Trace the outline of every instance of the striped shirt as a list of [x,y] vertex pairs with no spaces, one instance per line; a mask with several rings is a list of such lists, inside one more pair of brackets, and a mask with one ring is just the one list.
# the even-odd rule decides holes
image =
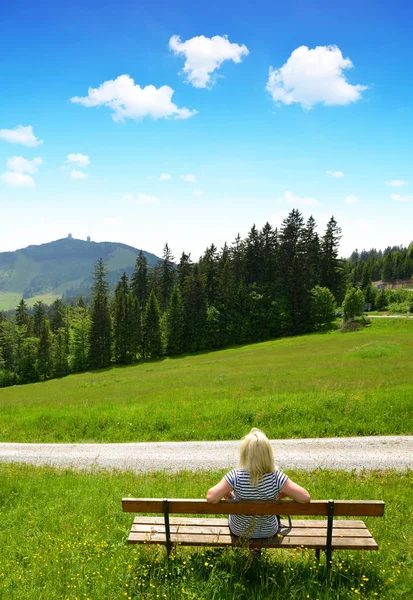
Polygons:
[[[259,480],[257,487],[253,486],[249,474],[246,470],[242,469],[234,469],[225,475],[225,479],[234,492],[236,500],[275,500],[288,479],[286,475],[280,471],[263,474]],[[260,538],[265,538],[270,537],[276,534],[278,530],[278,523],[275,515],[233,515],[229,514],[229,526],[232,533],[237,536]]]

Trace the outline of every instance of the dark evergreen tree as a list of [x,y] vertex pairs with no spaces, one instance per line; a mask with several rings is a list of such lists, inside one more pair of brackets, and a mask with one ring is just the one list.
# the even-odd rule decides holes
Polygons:
[[204,254],[199,261],[200,273],[204,279],[206,295],[207,295],[207,301],[208,305],[212,306],[216,303],[218,287],[218,255],[216,246],[213,244],[207,248]]
[[259,285],[262,283],[262,273],[263,261],[261,237],[254,223],[247,236],[244,247],[244,273],[246,285],[255,283]]
[[184,285],[186,277],[190,276],[192,272],[193,266],[191,259],[190,254],[186,254],[183,252],[179,263],[177,268],[178,274],[178,281],[182,292]]
[[67,336],[65,328],[61,327],[56,333],[53,340],[52,357],[52,373],[53,377],[61,377],[67,375],[69,371],[68,359],[68,355]]
[[50,326],[53,333],[57,333],[58,330],[65,327],[66,323],[66,308],[62,300],[58,298],[51,305],[48,312],[49,316]]
[[207,302],[205,286],[199,271],[198,265],[195,265],[191,275],[185,279],[184,288],[182,296],[184,311],[184,324],[183,345],[184,351],[197,351],[204,348],[204,336],[207,313]]
[[169,299],[175,280],[175,272],[174,257],[167,243],[166,243],[163,250],[162,260],[158,261],[159,273],[160,301],[160,307],[162,311],[166,311],[168,307]]
[[280,267],[282,274],[282,287],[283,307],[281,308],[283,325],[286,334],[294,334],[301,333],[309,329],[310,297],[310,291],[307,287],[304,275],[304,249],[302,236],[304,227],[303,218],[299,210],[293,209],[283,222],[280,233]]
[[19,336],[19,329],[13,320],[9,319],[0,320],[0,346],[2,353],[4,367],[7,371],[14,372],[18,370],[19,354],[20,345],[24,336]]
[[176,283],[173,288],[166,317],[166,355],[176,355],[182,353],[183,349],[184,314],[180,288],[178,283]]
[[138,299],[140,306],[145,306],[149,294],[148,275],[148,267],[147,260],[145,256],[141,249],[136,260],[135,267],[134,271],[131,276],[130,289],[131,293]]
[[51,376],[52,370],[52,350],[53,336],[48,318],[46,317],[41,321],[37,359],[37,370],[41,379],[45,379]]
[[108,366],[111,360],[111,340],[112,336],[108,297],[109,289],[107,278],[107,270],[101,257],[94,268],[92,289],[93,295],[91,314],[90,341],[90,365],[95,368],[100,368]]
[[34,336],[38,338],[40,337],[40,333],[42,321],[46,318],[47,312],[47,308],[45,304],[41,301],[37,301],[33,307],[32,320],[33,318],[33,332]]
[[153,289],[150,293],[145,309],[144,319],[143,334],[144,357],[153,358],[158,358],[162,352],[162,343],[160,323],[161,315],[158,301]]
[[19,365],[19,370],[18,374],[19,378],[19,383],[30,383],[38,381],[40,377],[37,369],[38,365],[38,356],[39,338],[30,337],[23,339],[21,347]]
[[278,252],[279,248],[278,239],[278,232],[272,228],[270,224],[267,222],[260,233],[262,257],[261,261],[262,281],[264,288],[271,296],[274,296],[276,292],[279,275],[278,262]]
[[133,340],[134,332],[131,327],[131,297],[129,291],[128,279],[125,272],[116,286],[114,300],[114,314],[113,327],[114,349],[114,359],[117,364],[129,364],[136,359],[136,352],[134,355],[134,342]]
[[338,258],[340,240],[342,236],[342,231],[333,216],[332,216],[327,225],[327,227],[321,243],[321,274],[320,285],[329,289],[333,294],[338,304],[341,303],[343,299],[345,291],[344,270],[344,265],[342,260]]
[[31,319],[28,312],[28,308],[26,303],[23,297],[17,306],[15,316],[16,324],[21,330],[23,334],[27,337],[32,334],[32,324]]
[[244,243],[239,234],[238,234],[234,242],[230,248],[230,256],[232,261],[233,267],[234,282],[237,290],[243,280],[244,276]]
[[138,354],[142,354],[142,310],[138,299],[131,292],[128,297],[129,307],[129,317],[130,339],[130,348],[131,362],[134,362],[137,358]]
[[306,288],[311,290],[319,284],[321,275],[321,263],[322,261],[320,243],[319,237],[316,230],[316,223],[313,217],[310,216],[302,232],[303,256],[304,265],[303,272]]
[[393,254],[389,253],[385,256],[384,260],[382,273],[382,277],[383,281],[388,282],[392,282],[393,280],[393,260],[392,255]]

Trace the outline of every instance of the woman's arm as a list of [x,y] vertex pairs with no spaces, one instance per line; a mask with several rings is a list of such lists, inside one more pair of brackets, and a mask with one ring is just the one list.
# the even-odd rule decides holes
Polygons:
[[225,496],[229,494],[232,490],[231,486],[227,482],[224,477],[218,484],[208,490],[207,495],[207,502],[213,503],[217,503]]
[[310,502],[311,497],[308,491],[302,487],[295,483],[289,479],[287,480],[281,489],[281,492],[278,498],[287,497],[287,496],[297,501],[298,502],[303,503]]

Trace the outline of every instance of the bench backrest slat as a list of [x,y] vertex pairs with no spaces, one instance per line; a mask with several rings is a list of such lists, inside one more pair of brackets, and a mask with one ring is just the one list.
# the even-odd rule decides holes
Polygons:
[[[328,500],[316,500],[305,504],[292,501],[229,501],[223,500],[215,504],[209,503],[205,500],[189,499],[168,499],[168,509],[171,514],[242,514],[272,515],[270,514],[291,515],[328,516]],[[334,503],[334,516],[382,516],[384,512],[384,501],[338,500]],[[164,513],[163,499],[133,498],[123,498],[122,503],[123,511],[135,513]]]

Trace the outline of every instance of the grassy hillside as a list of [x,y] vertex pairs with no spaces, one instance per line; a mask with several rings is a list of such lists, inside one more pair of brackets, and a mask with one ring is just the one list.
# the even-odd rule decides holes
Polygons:
[[[22,296],[29,300],[29,305],[40,299],[46,303],[50,303],[65,292],[74,295],[90,294],[91,275],[95,263],[101,256],[107,265],[109,273],[109,280],[112,286],[116,283],[125,270],[129,276],[133,270],[139,250],[125,244],[106,242],[89,242],[82,240],[70,238],[66,238],[37,246],[32,246],[13,252],[6,252],[0,253],[0,310],[14,309]],[[144,251],[149,267],[153,267],[157,262],[157,256]]]
[[252,426],[262,427],[270,437],[278,438],[391,434],[410,434],[413,430],[413,320],[377,320],[371,326],[361,331],[343,334],[339,331],[284,339],[227,350],[144,363],[139,365],[69,376],[63,379],[0,390],[0,441],[28,442],[45,441],[51,442],[168,440],[237,439]]
[[312,550],[280,551],[264,551],[259,561],[252,561],[247,550],[179,548],[167,563],[164,548],[128,545],[126,541],[133,515],[121,513],[120,499],[125,496],[156,497],[204,497],[207,489],[219,480],[222,474],[201,472],[132,474],[101,471],[90,473],[32,467],[27,465],[0,465],[0,548],[0,597],[9,600],[125,599],[214,600],[349,600],[359,598],[366,600],[410,600],[413,596],[413,568],[411,546],[413,531],[411,504],[413,482],[412,473],[367,473],[353,474],[320,470],[311,473],[287,472],[291,477],[309,489],[314,499],[383,499],[386,503],[385,517],[364,519],[381,549],[377,552],[334,552],[331,576],[326,578],[323,555],[319,567]]

